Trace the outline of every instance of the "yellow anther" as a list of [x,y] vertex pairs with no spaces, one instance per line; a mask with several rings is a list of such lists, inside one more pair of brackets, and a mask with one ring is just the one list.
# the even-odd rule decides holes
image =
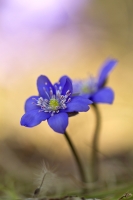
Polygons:
[[58,100],[54,99],[52,99],[49,101],[49,105],[52,109],[53,110],[57,110],[59,105],[59,104]]

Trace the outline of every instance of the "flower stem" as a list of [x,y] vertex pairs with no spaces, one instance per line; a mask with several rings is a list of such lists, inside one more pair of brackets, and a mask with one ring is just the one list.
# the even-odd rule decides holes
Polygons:
[[95,112],[96,118],[96,124],[94,133],[92,143],[92,147],[91,162],[91,170],[92,178],[92,182],[97,181],[99,177],[99,163],[97,151],[98,150],[99,136],[100,128],[101,124],[100,113],[98,108],[96,104],[92,104],[93,107]]
[[84,170],[83,169],[79,158],[75,148],[66,131],[65,131],[64,135],[70,147],[74,157],[77,164],[77,165],[80,175],[82,182],[85,182],[83,183],[87,182],[86,177],[84,173]]

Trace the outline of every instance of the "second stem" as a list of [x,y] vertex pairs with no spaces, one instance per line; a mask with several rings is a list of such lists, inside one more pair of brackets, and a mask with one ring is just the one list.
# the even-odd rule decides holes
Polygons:
[[91,170],[92,178],[92,182],[97,181],[99,177],[99,164],[97,151],[98,149],[99,137],[101,122],[100,117],[100,113],[98,108],[96,104],[92,104],[93,107],[95,112],[96,118],[96,124],[94,133],[92,143],[92,147],[91,162]]

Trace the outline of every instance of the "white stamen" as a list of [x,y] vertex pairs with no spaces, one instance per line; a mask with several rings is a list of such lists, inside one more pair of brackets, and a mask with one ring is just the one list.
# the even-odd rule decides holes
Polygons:
[[[38,99],[34,98],[33,99],[35,102],[32,103],[35,104],[41,108],[39,111],[39,112],[43,112],[42,111],[47,113],[51,113],[51,117],[52,116],[56,113],[60,113],[58,112],[62,109],[66,109],[67,107],[66,103],[67,104],[71,100],[70,96],[71,94],[69,90],[67,91],[65,95],[60,94],[62,93],[62,88],[60,85],[59,88],[55,85],[54,88],[55,86],[55,94],[54,94],[52,89],[50,86],[49,91],[47,89],[47,92],[45,87],[43,88],[45,93],[48,98],[43,99],[43,97],[39,97]],[[44,84],[47,85],[47,83]],[[54,103],[55,101],[55,105]],[[53,106],[52,104],[53,102]]]
[[59,88],[60,92],[62,89],[62,87],[60,85]]
[[47,92],[45,87],[43,87],[45,93],[50,100],[50,97],[48,93],[49,92]]

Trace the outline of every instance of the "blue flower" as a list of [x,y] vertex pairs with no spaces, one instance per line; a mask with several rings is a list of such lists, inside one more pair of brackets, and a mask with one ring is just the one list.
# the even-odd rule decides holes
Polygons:
[[72,115],[72,113],[85,112],[89,110],[89,106],[88,105],[92,103],[90,100],[84,97],[80,96],[75,96],[73,95],[73,91],[72,82],[70,78],[66,76],[61,77],[58,83],[55,83],[53,86],[50,81],[46,76],[42,75],[38,78],[37,83],[37,89],[38,87],[39,96],[32,96],[28,98],[25,104],[25,114],[22,116],[21,121],[21,125],[24,126],[29,127],[33,127],[39,124],[43,121],[47,120],[50,127],[56,132],[60,133],[64,133],[68,124],[68,120],[69,114]]
[[117,62],[117,60],[113,59],[108,59],[103,65],[103,66],[100,70],[99,74],[97,78],[92,77],[88,77],[90,78],[86,80],[74,81],[73,82],[73,87],[74,93],[78,93],[83,96],[86,97],[88,97],[94,103],[106,103],[110,104],[113,103],[114,97],[114,93],[112,89],[108,87],[105,87],[105,86],[107,79],[108,76],[111,71],[115,66]]

